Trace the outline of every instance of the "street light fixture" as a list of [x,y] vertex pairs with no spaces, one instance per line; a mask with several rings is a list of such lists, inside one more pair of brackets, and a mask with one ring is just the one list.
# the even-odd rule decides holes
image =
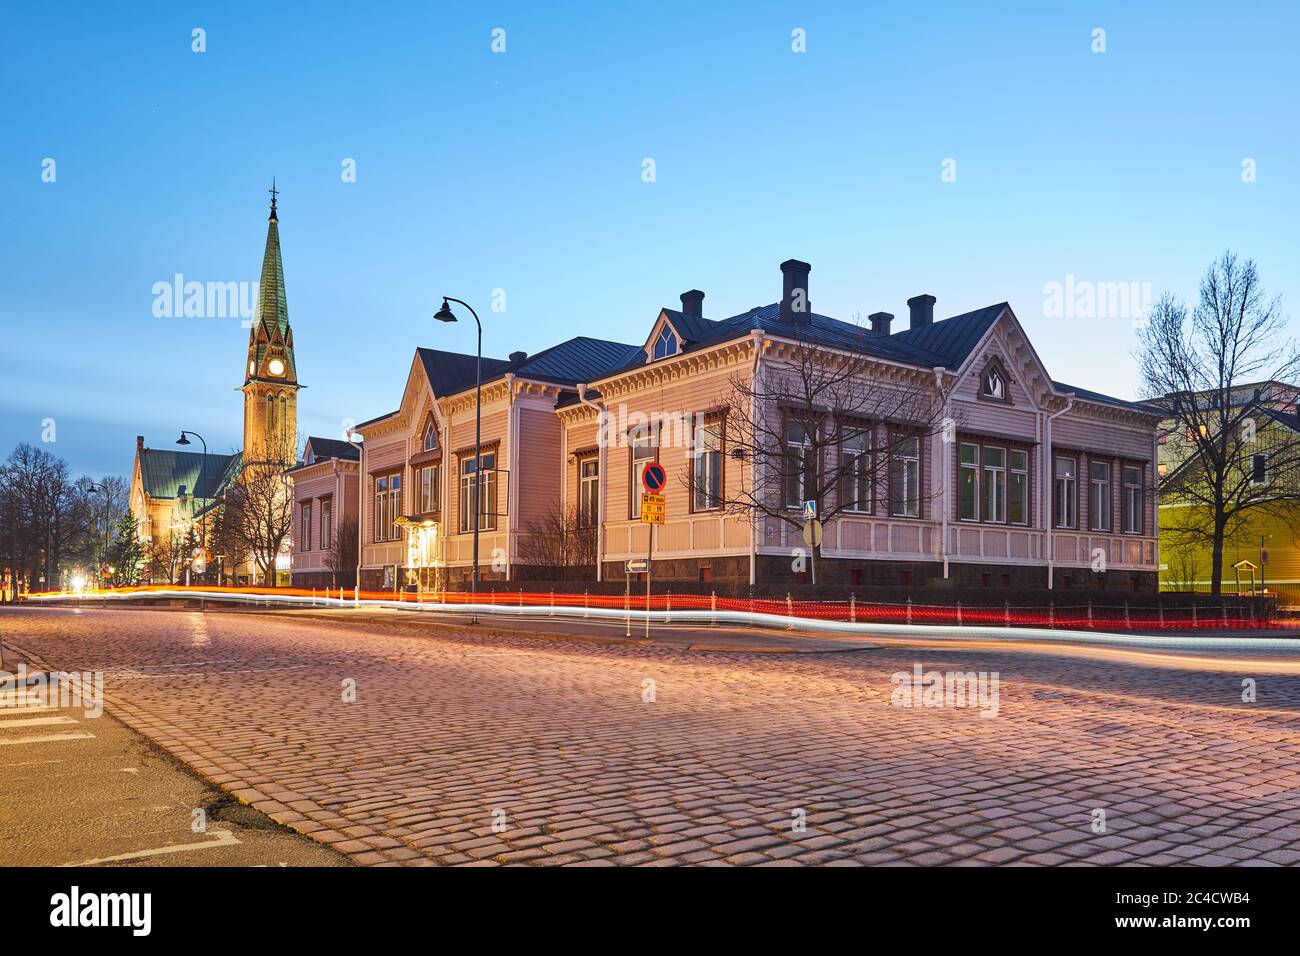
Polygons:
[[[87,489],[93,492],[98,492],[104,494],[104,522],[105,538],[101,564],[106,566],[110,547],[110,525],[109,498],[110,492],[106,481],[97,484],[92,482]],[[95,576],[102,582],[103,578],[99,568]]]
[[[434,318],[440,322],[458,322],[448,303],[454,302],[462,305],[471,312],[475,320],[477,329],[476,374],[475,399],[476,425],[473,494],[473,561],[471,587],[471,605],[475,604],[479,581],[479,539],[480,525],[479,514],[482,504],[480,482],[481,484],[481,358],[482,328],[478,315],[469,304],[461,300],[444,296],[441,308],[436,312]],[[477,614],[472,612],[471,624],[477,624]]]
[[[186,446],[192,444],[186,436],[191,435],[200,440],[203,450],[203,461],[200,465],[199,471],[196,481],[196,485],[203,480],[203,471],[208,453],[205,439],[197,432],[182,430],[176,444]],[[201,546],[206,555],[206,518],[200,523],[201,539]],[[201,496],[204,503],[205,512],[208,505],[208,500],[205,496]]]

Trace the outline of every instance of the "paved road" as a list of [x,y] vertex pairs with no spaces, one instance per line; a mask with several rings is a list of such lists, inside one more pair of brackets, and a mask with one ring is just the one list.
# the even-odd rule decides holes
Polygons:
[[58,706],[28,689],[0,691],[0,866],[118,865],[123,866],[348,866],[347,857],[276,824],[254,808],[243,806],[84,698],[74,706]]
[[[61,667],[104,670],[109,710],[212,780],[277,819],[368,864],[1102,864],[1298,864],[1300,853],[1300,678],[1248,658],[1219,666],[1190,661],[973,647],[911,648],[892,642],[877,650],[809,655],[701,654],[670,646],[619,645],[426,629],[403,622],[334,623],[280,615],[215,612],[33,608],[0,612],[0,626],[9,645]],[[923,670],[997,672],[997,708],[891,706],[898,677]],[[1257,702],[1242,702],[1242,679],[1256,680]]]

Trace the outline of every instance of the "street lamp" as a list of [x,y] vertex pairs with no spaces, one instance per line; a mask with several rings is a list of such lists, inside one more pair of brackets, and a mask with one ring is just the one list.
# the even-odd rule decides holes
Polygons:
[[[196,485],[203,480],[203,470],[206,464],[207,453],[206,441],[197,432],[182,430],[176,444],[183,446],[187,446],[191,444],[186,435],[192,435],[200,440],[203,450],[203,457],[196,480]],[[201,547],[206,556],[206,517],[200,522],[201,540]],[[204,503],[204,510],[206,510],[208,503],[206,496],[201,496]]]
[[[106,566],[110,547],[110,515],[109,508],[110,502],[109,498],[110,492],[106,481],[97,484],[91,483],[88,489],[93,492],[101,492],[104,496],[104,524],[105,538],[101,564]],[[102,573],[97,569],[96,577],[102,582]]]
[[[461,300],[444,296],[442,306],[435,314],[434,319],[443,322],[457,322],[457,318],[451,311],[449,303],[454,302],[462,305],[470,311],[475,320],[477,329],[476,376],[475,399],[476,421],[475,458],[473,489],[473,560],[471,590],[471,605],[475,604],[479,578],[479,514],[482,503],[480,491],[481,473],[481,352],[482,332],[481,323],[477,314],[469,304]],[[477,613],[472,613],[471,623],[477,624]]]

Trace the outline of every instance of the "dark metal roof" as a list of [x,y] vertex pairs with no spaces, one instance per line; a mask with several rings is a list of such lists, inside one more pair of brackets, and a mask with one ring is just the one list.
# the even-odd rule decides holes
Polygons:
[[605,375],[624,365],[637,354],[644,354],[639,346],[580,336],[554,346],[524,360],[510,370],[522,377],[572,385]]
[[942,358],[941,364],[950,369],[959,367],[997,319],[1008,306],[1006,302],[996,304],[931,323],[918,328],[906,328],[892,334],[890,338],[924,350]]
[[[462,391],[475,385],[477,356],[418,347],[417,354],[422,363],[434,395],[440,398]],[[482,381],[486,383],[511,369],[512,365],[509,361],[484,356],[482,360]]]
[[355,461],[359,460],[359,451],[346,441],[313,436],[308,438],[306,444],[306,450],[318,461],[336,458]]
[[1145,413],[1163,416],[1169,414],[1164,410],[1152,404],[1126,400],[1118,398],[1053,380],[1052,385],[1057,391],[1072,394],[1077,398],[1098,403],[1114,405]]
[[143,448],[139,454],[143,489],[153,499],[172,499],[177,497],[182,485],[188,495],[201,498],[214,498],[220,493],[239,458],[239,454],[223,455]]

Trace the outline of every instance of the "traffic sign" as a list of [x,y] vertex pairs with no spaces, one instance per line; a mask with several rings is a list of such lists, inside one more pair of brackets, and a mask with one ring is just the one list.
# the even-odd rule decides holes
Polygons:
[[803,516],[805,521],[812,521],[816,519],[817,515],[817,506],[815,500],[808,500],[803,502]]
[[657,462],[649,462],[643,467],[641,478],[643,486],[647,492],[658,493],[663,489],[666,483],[666,472],[663,466]]
[[646,558],[633,558],[627,560],[625,564],[626,573],[645,573],[649,568],[649,560]]
[[665,524],[666,509],[665,496],[659,494],[643,493],[641,497],[641,522],[649,524]]
[[804,542],[808,547],[813,548],[819,547],[823,541],[824,528],[821,522],[814,519],[804,524],[802,533]]

